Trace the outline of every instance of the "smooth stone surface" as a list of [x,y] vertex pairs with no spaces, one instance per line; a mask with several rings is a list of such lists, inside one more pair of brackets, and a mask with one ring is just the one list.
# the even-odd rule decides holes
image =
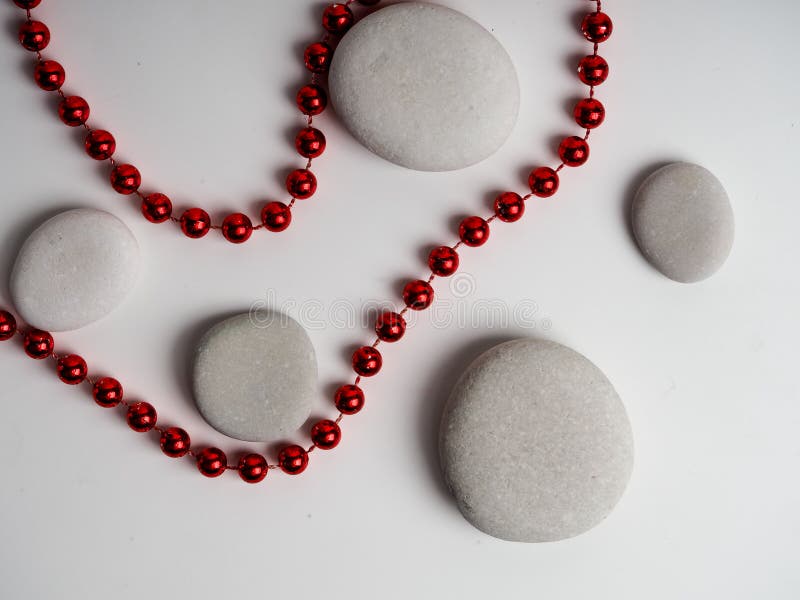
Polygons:
[[361,20],[346,34],[336,50],[330,71],[329,82],[332,103],[344,124],[361,143],[380,156],[396,164],[421,171],[445,171],[459,169],[478,163],[496,152],[508,138],[517,120],[520,100],[519,84],[514,66],[507,52],[488,31],[463,14],[438,5],[407,2],[388,6]]
[[652,265],[670,279],[684,283],[699,282],[712,276],[723,266],[731,252],[735,235],[735,219],[728,196],[721,182],[709,171],[698,165],[686,163],[675,163],[657,170],[641,186],[632,204],[632,227],[640,249]]
[[123,301],[138,279],[140,260],[139,246],[132,232],[116,217],[106,212],[93,209],[73,209],[57,215],[48,220],[32,233],[21,248],[11,274],[10,289],[13,303],[23,319],[32,326],[54,332],[75,330],[95,322],[111,313]]
[[317,385],[317,366],[315,353],[311,341],[302,326],[289,316],[271,311],[243,314],[227,319],[211,328],[202,339],[196,352],[193,370],[193,387],[196,404],[202,415],[210,425],[225,435],[245,441],[267,442],[282,439],[295,433],[309,418]]
[[630,424],[624,407],[610,382],[596,366],[573,350],[552,342],[523,339],[498,345],[478,358],[466,371],[452,393],[444,413],[440,435],[440,455],[445,479],[466,519],[477,528],[499,539],[531,543],[563,540],[584,533],[600,523],[611,512],[620,499],[632,474],[634,449]]

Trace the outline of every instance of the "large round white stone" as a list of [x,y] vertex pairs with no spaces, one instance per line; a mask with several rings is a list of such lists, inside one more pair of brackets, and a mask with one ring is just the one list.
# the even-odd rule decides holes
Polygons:
[[264,311],[251,314],[242,314],[228,319],[212,327],[204,336],[196,352],[193,373],[193,391],[198,409],[209,424],[223,434],[245,441],[265,442],[282,439],[295,433],[309,417],[317,385],[317,365],[314,349],[307,334],[300,324],[287,315],[270,311]]
[[546,542],[562,540],[584,533],[602,521],[618,503],[629,481],[633,465],[633,442],[630,424],[623,405],[610,382],[596,366],[575,351],[553,342],[524,339],[502,344],[485,353],[470,366],[456,386],[444,412],[440,436],[440,452],[445,479],[466,519],[479,529],[495,537],[519,542]]
[[13,303],[23,319],[32,326],[49,331],[66,331],[78,329],[105,317],[121,303],[137,281],[140,259],[138,243],[130,230],[117,218],[106,212],[93,209],[75,209],[57,215],[44,223],[30,235],[21,248],[11,274],[10,289]]
[[484,160],[499,149],[511,133],[518,116],[520,97],[517,75],[508,53],[492,35],[477,23],[459,12],[433,4],[409,2],[388,6],[361,20],[344,37],[336,50],[330,71],[329,82],[332,103],[344,124],[357,139],[378,155],[396,164],[421,171],[445,171],[463,168]]

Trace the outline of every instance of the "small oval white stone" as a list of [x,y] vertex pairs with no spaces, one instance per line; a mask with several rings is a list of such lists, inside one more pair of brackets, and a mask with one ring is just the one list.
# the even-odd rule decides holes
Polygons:
[[445,480],[465,518],[477,528],[499,539],[524,542],[554,542],[581,534],[599,524],[616,506],[628,483],[633,468],[633,438],[626,410],[610,382],[594,364],[573,350],[552,342],[523,339],[499,345],[479,357],[466,371],[452,393],[444,413],[440,435],[440,451]]
[[303,327],[288,315],[270,311],[235,316],[215,325],[205,334],[196,352],[193,370],[193,388],[196,403],[201,414],[210,425],[225,435],[245,441],[264,442],[278,440],[295,433],[309,418],[317,385],[317,364],[313,346]]
[[698,165],[686,163],[675,163],[657,170],[640,186],[632,206],[632,226],[638,245],[649,262],[670,279],[684,283],[699,282],[712,276],[723,266],[731,252],[735,235],[735,223],[733,211],[727,194],[720,180],[706,169]]
[[514,66],[507,52],[488,31],[463,14],[442,6],[415,2],[405,2],[385,7],[361,20],[344,37],[336,50],[330,71],[329,82],[332,104],[348,130],[371,151],[396,164],[421,171],[446,171],[464,168],[479,162],[496,152],[508,138],[517,120],[520,100],[519,84]]
[[114,216],[104,211],[86,208],[66,211],[49,219],[33,232],[24,243],[17,257],[10,279],[10,290],[13,302],[23,319],[32,326],[54,332],[75,330],[90,324],[108,315],[120,304],[135,284],[139,271],[140,256],[138,243],[128,227]]

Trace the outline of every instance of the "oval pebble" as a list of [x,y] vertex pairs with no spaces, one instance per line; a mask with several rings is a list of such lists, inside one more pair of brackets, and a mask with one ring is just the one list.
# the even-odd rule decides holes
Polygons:
[[49,219],[34,231],[24,243],[17,257],[10,279],[10,290],[13,303],[23,319],[34,327],[55,332],[75,330],[95,322],[111,313],[123,300],[135,284],[138,277],[140,260],[139,246],[132,232],[115,216],[100,210],[84,208],[66,211]]
[[638,190],[632,205],[632,226],[638,245],[649,262],[665,276],[677,282],[693,283],[708,279],[723,266],[731,252],[735,235],[735,223],[733,211],[727,194],[721,182],[710,171],[696,164],[676,163],[661,168],[648,177]]
[[346,34],[337,48],[331,66],[329,80],[332,104],[348,130],[371,151],[396,164],[421,171],[446,171],[464,168],[479,162],[496,152],[508,138],[517,120],[520,100],[519,84],[514,66],[507,52],[488,31],[463,14],[442,6],[411,1],[385,7],[361,20]]
[[239,315],[225,320],[211,328],[203,337],[195,354],[192,381],[195,400],[201,414],[210,425],[225,435],[245,441],[264,442],[278,440],[295,433],[309,418],[317,385],[317,364],[313,346],[303,327],[289,316],[270,310]]
[[563,540],[584,533],[599,524],[615,507],[629,482],[633,465],[633,438],[626,410],[610,382],[594,364],[573,350],[552,342],[523,339],[498,345],[478,358],[459,380],[445,408],[440,433],[440,452],[444,478],[465,518],[477,528],[499,539],[531,543]]

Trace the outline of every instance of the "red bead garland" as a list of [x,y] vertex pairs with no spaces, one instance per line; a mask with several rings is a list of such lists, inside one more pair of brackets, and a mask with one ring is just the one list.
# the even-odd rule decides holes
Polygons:
[[365,396],[361,388],[356,385],[344,385],[337,390],[335,395],[334,402],[337,409],[344,415],[355,415],[363,409],[365,402]]
[[191,443],[189,434],[183,429],[176,427],[171,427],[161,432],[160,443],[161,448],[165,455],[174,458],[179,458],[184,456],[189,453]]
[[267,460],[262,455],[256,454],[247,454],[240,459],[237,469],[238,469],[241,479],[247,483],[251,484],[255,484],[259,483],[265,479],[269,471]]
[[211,227],[211,219],[207,212],[199,208],[191,208],[184,212],[180,219],[181,229],[186,236],[193,239],[198,239],[207,235]]
[[17,325],[16,318],[9,312],[4,310],[0,310],[0,341],[7,341],[13,338],[17,331]]
[[480,217],[474,216],[466,218],[462,221],[459,227],[459,237],[464,244],[471,247],[477,247],[481,246],[487,242],[490,236],[490,228],[488,222]]
[[93,130],[88,133],[85,142],[85,148],[88,155],[95,160],[107,160],[114,154],[116,147],[116,142],[112,134],[107,131],[101,130]]
[[378,317],[376,325],[376,332],[380,340],[385,342],[392,343],[399,341],[405,334],[407,324],[405,319],[401,314],[390,311],[385,311]]
[[218,477],[224,473],[227,468],[227,458],[225,453],[221,450],[217,448],[205,448],[198,453],[196,459],[198,470],[207,477],[212,478]]
[[525,210],[525,200],[519,195],[512,192],[508,192],[499,195],[495,201],[495,215],[502,221],[510,223],[520,220],[524,214]]
[[52,356],[54,349],[54,340],[51,333],[36,329],[32,329],[24,334],[24,350],[28,356],[36,360],[42,360]]
[[278,464],[282,471],[289,475],[298,475],[304,471],[307,467],[309,460],[307,451],[298,445],[290,445],[280,451],[278,458]]
[[54,60],[38,61],[34,70],[34,79],[37,85],[44,91],[55,91],[60,89],[63,85],[65,81],[65,72],[62,66]]
[[83,125],[88,119],[90,112],[90,108],[87,102],[82,98],[78,96],[69,96],[63,98],[58,107],[58,113],[59,117],[63,123],[70,127],[77,127]]
[[43,22],[28,20],[20,26],[18,35],[20,44],[27,50],[34,52],[39,52],[45,49],[49,44],[51,35],[49,29]]
[[111,185],[116,192],[123,195],[129,195],[135,193],[139,188],[141,184],[141,176],[139,170],[132,165],[128,164],[116,165],[110,176]]
[[162,223],[171,219],[172,212],[172,204],[170,200],[165,194],[155,193],[147,196],[142,199],[141,210],[146,219],[152,223]]
[[87,364],[82,357],[75,355],[70,355],[58,358],[57,363],[57,371],[59,379],[63,382],[69,385],[77,385],[82,383],[86,380],[88,369]]
[[123,400],[124,393],[122,385],[114,378],[107,377],[99,380],[93,385],[93,398],[98,405],[104,408],[112,408],[118,406]]
[[433,249],[429,256],[428,266],[434,275],[440,277],[451,277],[458,269],[460,262],[459,256],[456,250],[450,247],[444,246]]
[[240,244],[248,240],[252,234],[253,230],[252,222],[246,215],[239,213],[227,216],[223,222],[222,227],[224,237],[230,242],[236,244]]
[[408,283],[403,290],[403,298],[407,307],[412,310],[418,311],[427,309],[432,303],[434,299],[434,290],[428,281],[418,280]]
[[311,431],[311,437],[312,441],[316,447],[322,450],[330,450],[335,448],[340,443],[341,437],[341,430],[339,426],[336,422],[329,420],[324,420],[315,424]]
[[138,402],[130,405],[128,408],[126,419],[130,428],[137,432],[142,433],[148,432],[155,428],[157,420],[157,413],[154,407],[150,404],[146,402]]

